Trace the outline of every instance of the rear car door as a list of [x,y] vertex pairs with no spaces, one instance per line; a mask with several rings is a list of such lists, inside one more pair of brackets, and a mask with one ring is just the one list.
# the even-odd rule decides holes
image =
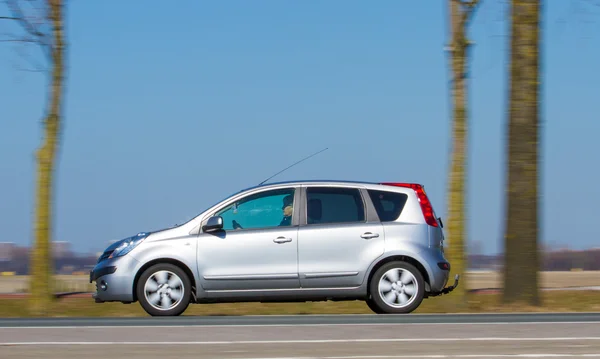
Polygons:
[[375,259],[384,253],[384,234],[382,224],[378,221],[372,219],[373,207],[369,205],[368,193],[363,189],[349,186],[309,186],[303,187],[303,202],[305,210],[300,218],[301,224],[298,234],[298,260],[301,288],[342,288],[359,286],[363,282],[367,269]]

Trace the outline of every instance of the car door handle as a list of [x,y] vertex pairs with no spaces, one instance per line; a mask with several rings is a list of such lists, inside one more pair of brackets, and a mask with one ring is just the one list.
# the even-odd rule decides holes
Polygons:
[[283,237],[279,237],[273,240],[276,243],[280,243],[278,244],[290,242],[293,240],[290,238]]
[[379,237],[379,234],[377,233],[366,232],[361,235],[361,238],[368,239],[376,238]]

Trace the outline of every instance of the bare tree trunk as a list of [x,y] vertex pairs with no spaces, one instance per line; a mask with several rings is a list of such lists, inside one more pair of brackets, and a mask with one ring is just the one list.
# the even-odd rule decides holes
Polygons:
[[467,259],[465,241],[466,236],[465,225],[466,221],[465,208],[465,197],[467,157],[468,122],[467,111],[467,75],[469,42],[466,36],[466,31],[468,23],[478,1],[474,0],[466,3],[459,0],[448,0],[451,37],[450,52],[451,56],[450,61],[452,86],[451,95],[453,102],[452,155],[449,176],[448,209],[447,229],[449,246],[447,251],[447,255],[452,267],[452,273],[461,275],[461,283],[452,294],[454,305],[456,309],[465,309],[467,302],[467,294],[465,282],[465,273],[467,266]]
[[539,66],[540,32],[540,0],[512,0],[510,88],[510,101],[508,131],[508,161],[507,194],[505,232],[505,254],[503,299],[505,303],[522,302],[536,306],[541,304],[538,285],[538,272],[540,265],[538,242],[538,207],[539,115],[539,85],[540,81]]
[[35,221],[35,243],[32,255],[31,276],[31,313],[38,315],[43,315],[47,313],[53,297],[53,274],[54,269],[52,257],[52,211],[53,177],[59,141],[63,99],[64,67],[64,51],[65,47],[63,29],[63,4],[61,0],[49,0],[49,22],[52,28],[53,45],[51,49],[52,70],[50,82],[47,114],[43,122],[44,128],[44,138],[36,156],[38,166],[37,175],[37,193]]

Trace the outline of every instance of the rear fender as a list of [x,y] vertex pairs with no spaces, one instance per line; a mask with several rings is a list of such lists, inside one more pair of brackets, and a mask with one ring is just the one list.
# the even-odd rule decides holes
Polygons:
[[423,250],[418,250],[418,248],[414,248],[415,250],[408,250],[406,249],[387,252],[372,263],[367,272],[368,274],[363,282],[362,286],[368,290],[369,283],[373,275],[378,268],[384,264],[394,260],[403,261],[415,265],[419,270],[423,276],[425,281],[425,291],[430,291],[431,287],[431,281],[435,278],[431,267],[425,259],[420,253]]

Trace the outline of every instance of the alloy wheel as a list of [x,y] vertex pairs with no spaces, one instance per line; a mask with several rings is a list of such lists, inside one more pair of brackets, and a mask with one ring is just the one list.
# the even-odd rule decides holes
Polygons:
[[388,305],[394,308],[402,308],[410,305],[414,301],[417,296],[419,285],[415,276],[409,271],[403,268],[392,268],[385,272],[385,274],[381,276],[378,286],[378,291],[383,301]]
[[181,278],[176,274],[170,271],[165,270],[161,270],[152,274],[145,282],[144,291],[145,298],[152,307],[158,310],[164,311],[169,310],[177,306],[183,300],[185,289],[184,284]]

